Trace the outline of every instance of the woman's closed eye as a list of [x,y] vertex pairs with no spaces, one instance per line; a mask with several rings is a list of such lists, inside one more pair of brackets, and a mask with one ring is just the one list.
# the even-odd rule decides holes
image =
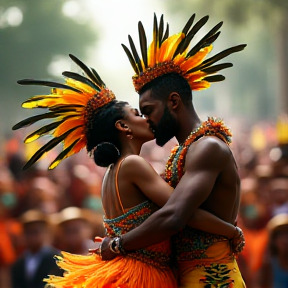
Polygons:
[[134,109],[136,117],[137,116],[141,116],[139,117],[145,118],[145,117],[142,113],[141,115],[138,109]]

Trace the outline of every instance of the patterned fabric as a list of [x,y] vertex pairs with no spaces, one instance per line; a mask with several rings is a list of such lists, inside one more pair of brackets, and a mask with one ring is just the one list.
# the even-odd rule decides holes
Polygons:
[[177,261],[186,261],[198,259],[203,259],[208,258],[206,252],[209,247],[215,243],[222,241],[228,241],[225,237],[220,235],[212,234],[206,232],[191,228],[192,227],[187,226],[179,233],[172,237],[173,247],[173,252],[175,251]]
[[229,241],[222,241],[220,242],[216,242],[205,251],[206,258],[199,257],[189,261],[182,261],[178,262],[179,266],[179,287],[184,288],[192,287],[195,288],[212,288],[216,287],[229,288],[233,287],[236,288],[245,288],[245,284],[243,280],[235,258],[231,255]]
[[[136,206],[123,215],[113,219],[106,219],[104,216],[104,225],[106,232],[109,237],[115,237],[126,233],[132,230],[137,227],[142,223],[154,212],[159,208],[156,205],[149,201],[146,201],[141,204]],[[167,240],[144,249],[137,250],[136,252],[130,253],[127,256],[141,261],[159,268],[168,268],[170,259],[171,251],[170,246],[170,242],[171,241]]]
[[[234,260],[224,263],[214,263],[203,265],[195,265],[197,266],[189,265],[191,266],[186,265],[185,269],[183,269],[181,275],[181,279],[178,287],[181,288],[236,288],[244,288],[246,287],[238,267],[236,260]],[[190,262],[184,262],[187,264]]]

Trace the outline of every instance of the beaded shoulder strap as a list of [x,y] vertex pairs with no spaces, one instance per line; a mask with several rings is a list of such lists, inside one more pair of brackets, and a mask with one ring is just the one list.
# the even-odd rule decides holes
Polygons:
[[185,141],[181,144],[173,148],[167,162],[165,172],[165,179],[167,183],[171,186],[175,188],[178,183],[182,177],[184,173],[184,168],[186,155],[191,144],[196,141],[200,138],[204,136],[215,136],[222,140],[228,145],[231,143],[232,134],[229,128],[226,127],[221,119],[212,117],[208,117],[208,119],[201,124],[198,128],[192,131]]

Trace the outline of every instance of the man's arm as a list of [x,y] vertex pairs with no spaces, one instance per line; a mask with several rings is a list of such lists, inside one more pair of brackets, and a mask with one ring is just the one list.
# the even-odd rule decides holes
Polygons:
[[[161,242],[185,227],[188,221],[193,215],[195,211],[207,198],[210,194],[212,190],[217,177],[230,157],[228,150],[224,143],[217,138],[211,137],[205,137],[191,145],[186,157],[185,173],[166,204],[160,209],[154,213],[138,227],[122,236],[122,247],[127,251],[139,249]],[[108,249],[105,241],[102,248],[104,260],[105,258],[105,250]]]

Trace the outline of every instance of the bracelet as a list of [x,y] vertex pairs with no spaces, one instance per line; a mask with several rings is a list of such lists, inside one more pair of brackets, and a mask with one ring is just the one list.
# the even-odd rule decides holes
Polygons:
[[109,243],[109,247],[110,251],[111,251],[116,254],[120,254],[121,252],[119,248],[119,245],[120,237],[116,237],[112,239]]
[[242,237],[243,236],[243,232],[241,228],[237,226],[235,228],[235,232],[237,232],[237,236],[240,237],[238,236]]
[[119,242],[119,247],[118,247],[120,252],[122,255],[126,255],[127,254],[122,245],[122,240],[123,240],[122,236],[119,236],[119,240],[118,244]]

